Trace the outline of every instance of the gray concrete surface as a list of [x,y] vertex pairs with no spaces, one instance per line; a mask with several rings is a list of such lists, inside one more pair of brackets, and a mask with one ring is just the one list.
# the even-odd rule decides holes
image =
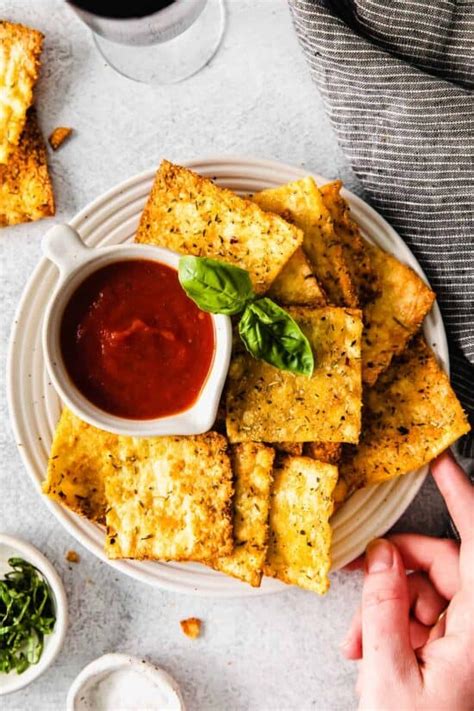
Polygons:
[[[0,230],[1,275],[0,296],[1,349],[0,530],[29,539],[55,563],[66,584],[70,609],[70,624],[65,645],[55,665],[27,689],[0,700],[0,707],[6,711],[63,709],[69,684],[85,664],[105,652],[122,651],[145,656],[169,670],[181,684],[189,711],[351,709],[357,705],[353,691],[357,667],[343,661],[337,649],[360,595],[360,577],[355,574],[334,574],[331,590],[325,600],[296,589],[256,599],[209,600],[169,594],[121,576],[80,547],[59,525],[35,491],[22,465],[9,426],[4,379],[7,342],[14,311],[25,284],[40,255],[40,238],[52,220]],[[338,147],[296,41],[285,0],[228,0],[228,28],[221,51],[201,73],[180,85],[155,89],[128,81],[113,72],[96,52],[88,32],[60,0],[0,0],[0,16],[39,28],[47,35],[37,96],[39,118],[45,135],[56,125],[72,125],[76,136],[50,159],[57,201],[57,220],[66,221],[91,200],[123,179],[158,163],[163,156],[176,160],[219,153],[240,154],[279,160],[308,168],[331,178],[341,176],[349,188],[360,192],[351,170]],[[427,483],[397,528],[439,533],[445,528],[445,512],[433,484]],[[179,629],[179,619],[193,615],[204,619],[204,634],[197,642],[186,639]],[[65,552],[72,547],[82,555],[79,566],[66,563]]]

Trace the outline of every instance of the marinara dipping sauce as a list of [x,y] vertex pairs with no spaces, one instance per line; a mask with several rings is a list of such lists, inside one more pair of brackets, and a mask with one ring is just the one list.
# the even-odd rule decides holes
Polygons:
[[135,419],[151,419],[172,415],[190,408],[197,399],[211,366],[215,345],[213,323],[210,315],[201,311],[187,296],[179,283],[177,271],[166,265],[150,260],[134,259],[109,264],[90,275],[75,291],[65,309],[60,330],[61,348],[65,366],[72,380],[82,394],[98,407],[116,416]]

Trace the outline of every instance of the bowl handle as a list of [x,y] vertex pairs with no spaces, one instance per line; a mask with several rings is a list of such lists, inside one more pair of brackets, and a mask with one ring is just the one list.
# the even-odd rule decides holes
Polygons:
[[72,271],[86,261],[92,257],[92,251],[82,241],[78,233],[73,228],[66,224],[59,224],[51,228],[44,236],[42,242],[42,250],[45,256],[57,266],[62,277]]

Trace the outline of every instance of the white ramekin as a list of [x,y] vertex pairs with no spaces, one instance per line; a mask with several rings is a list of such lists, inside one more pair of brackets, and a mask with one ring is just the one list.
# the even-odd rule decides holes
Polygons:
[[20,675],[14,671],[7,674],[0,674],[0,696],[20,690],[38,678],[55,660],[63,644],[67,627],[67,599],[63,584],[58,574],[53,566],[42,553],[29,543],[13,536],[0,533],[0,578],[9,570],[8,559],[12,557],[18,557],[22,558],[36,567],[48,582],[52,592],[56,618],[55,625],[52,634],[44,636],[44,648],[38,663],[29,667]]
[[231,323],[228,316],[211,314],[214,329],[215,345],[214,357],[206,380],[196,402],[190,408],[172,416],[140,420],[120,417],[110,414],[96,406],[83,395],[71,380],[63,361],[60,344],[60,328],[64,309],[78,286],[93,272],[112,263],[126,260],[141,259],[152,260],[178,269],[179,254],[166,249],[150,245],[128,244],[90,249],[81,240],[77,232],[67,225],[57,225],[49,230],[43,239],[43,253],[59,268],[59,280],[48,304],[43,323],[42,339],[45,362],[51,380],[61,399],[79,418],[100,429],[123,435],[140,436],[189,435],[200,434],[209,430],[215,421],[220,398],[228,371],[232,342]]
[[[177,683],[167,672],[145,660],[129,655],[117,653],[110,653],[97,658],[85,667],[75,679],[68,692],[66,703],[66,711],[77,711],[89,708],[87,701],[88,692],[98,683],[106,677],[120,671],[134,670],[138,674],[138,678],[142,677],[144,681],[151,680],[167,698],[166,710],[171,711],[185,711],[184,701]],[[93,709],[100,708],[98,704]],[[129,689],[132,693],[135,689]]]

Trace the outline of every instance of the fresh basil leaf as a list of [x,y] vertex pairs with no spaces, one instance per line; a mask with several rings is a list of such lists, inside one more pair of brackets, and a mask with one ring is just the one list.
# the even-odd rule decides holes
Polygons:
[[254,294],[248,271],[217,260],[192,256],[180,257],[178,274],[181,285],[189,297],[204,311],[212,313],[231,315],[242,312],[249,301],[254,298]]
[[280,369],[307,376],[311,376],[314,369],[314,358],[310,343],[297,324],[288,313],[268,298],[261,298],[247,305],[239,323],[239,334],[247,350],[256,358],[263,360]]

